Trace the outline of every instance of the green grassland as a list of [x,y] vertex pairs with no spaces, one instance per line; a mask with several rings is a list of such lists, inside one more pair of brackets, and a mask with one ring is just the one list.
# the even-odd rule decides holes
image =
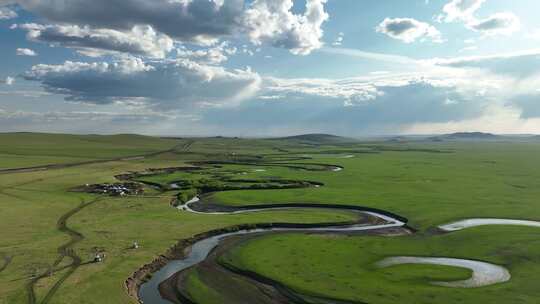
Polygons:
[[[302,211],[279,211],[219,217],[194,215],[176,210],[168,205],[175,193],[159,193],[147,188],[147,196],[122,198],[105,197],[69,191],[74,187],[90,183],[115,182],[114,175],[153,168],[180,166],[191,160],[201,158],[181,150],[177,150],[145,159],[116,161],[43,171],[0,174],[0,229],[2,233],[0,240],[0,257],[11,257],[12,261],[0,274],[0,303],[28,303],[28,286],[33,277],[47,271],[58,256],[58,248],[70,240],[67,234],[58,230],[57,223],[62,216],[84,202],[100,199],[68,219],[68,226],[85,237],[73,248],[84,262],[90,262],[96,249],[105,251],[107,255],[106,263],[81,265],[59,288],[47,302],[53,303],[133,303],[134,299],[129,298],[123,286],[123,281],[141,266],[164,252],[178,240],[213,229],[244,223],[294,222],[310,223],[350,221],[356,216],[342,212]],[[67,271],[60,271],[39,281],[35,287],[37,303],[43,303],[52,287]],[[130,149],[120,153],[124,156],[149,150],[135,141]],[[141,244],[140,250],[132,251],[127,249],[134,240]],[[173,140],[167,145],[158,149],[169,149],[179,144]],[[208,152],[205,144],[200,144],[200,154]],[[66,257],[59,266],[70,264]],[[71,135],[65,141],[71,143]],[[213,154],[219,149],[211,149]]]
[[172,139],[164,139],[134,135],[116,135],[112,136],[90,135],[73,135],[28,133],[0,133],[0,169],[38,166],[43,165],[69,163],[148,154],[168,149],[178,142]]
[[[282,234],[270,235],[256,239],[234,249],[221,258],[221,264],[229,264],[241,269],[249,270],[278,281],[303,294],[328,297],[337,299],[370,303],[537,303],[540,296],[536,279],[540,270],[540,243],[538,239],[539,231],[534,228],[498,227],[483,227],[441,236],[373,237],[343,237],[318,235]],[[399,255],[416,256],[454,257],[485,261],[502,265],[508,268],[512,275],[511,282],[486,287],[469,289],[440,287],[431,285],[431,281],[447,281],[467,279],[469,275],[466,270],[458,268],[438,266],[404,265],[381,269],[376,268],[375,263],[386,257]]]
[[[390,151],[374,154],[358,154],[353,158],[330,158],[316,160],[343,166],[345,170],[338,172],[308,172],[282,169],[278,168],[272,174],[285,175],[289,178],[307,178],[324,183],[325,187],[314,189],[284,190],[269,195],[263,192],[251,191],[224,192],[216,194],[215,199],[225,204],[242,204],[288,202],[313,202],[349,204],[374,207],[390,211],[408,218],[412,226],[422,230],[461,218],[478,217],[495,217],[529,219],[536,220],[540,219],[540,169],[540,144],[526,144],[484,143],[480,144],[446,143],[429,145],[430,149],[451,150],[451,153],[415,152],[400,152]],[[262,171],[261,176],[267,175]]]
[[[223,191],[213,195],[213,201],[230,205],[307,202],[348,204],[381,208],[409,218],[411,226],[419,230],[415,235],[398,237],[336,236],[289,234],[270,235],[245,243],[223,256],[222,262],[260,273],[303,293],[352,300],[365,300],[370,303],[420,303],[470,303],[484,301],[494,303],[538,303],[540,295],[536,287],[540,262],[539,229],[523,227],[482,227],[445,235],[430,235],[429,228],[457,219],[472,217],[495,217],[540,220],[540,143],[383,143],[352,143],[336,141],[321,144],[287,139],[272,140],[215,138],[165,139],[129,135],[111,136],[28,134],[0,134],[0,168],[13,168],[101,159],[112,161],[40,171],[0,174],[0,303],[29,303],[29,286],[35,276],[46,272],[59,256],[59,247],[70,241],[70,235],[58,228],[58,220],[85,202],[84,208],[69,217],[66,226],[84,236],[72,247],[83,263],[71,273],[69,267],[37,281],[34,287],[37,303],[135,303],[124,290],[123,281],[142,265],[149,262],[179,240],[206,231],[238,224],[278,222],[309,223],[344,221],[354,219],[354,214],[309,210],[277,211],[232,215],[199,215],[178,211],[170,206],[171,199],[183,191],[190,191],[208,183],[222,182],[223,178],[266,181],[272,179],[317,181],[325,184],[319,188]],[[432,266],[399,266],[377,271],[372,262],[390,255],[449,256],[483,260],[507,266],[514,277],[509,283],[473,290],[460,290],[430,286],[428,281],[466,278],[469,272],[460,269]],[[86,184],[115,182],[115,175],[155,168],[186,166],[202,161],[230,162],[219,167],[198,172],[180,172],[144,177],[143,180],[165,185],[182,180],[191,182],[193,189],[160,191],[147,187],[144,196],[117,198],[69,191],[75,187]],[[318,168],[317,163],[344,166],[344,171],[309,170],[276,165],[262,167],[250,165],[254,159]],[[188,282],[194,294],[208,294],[211,298],[199,303],[216,303],[216,292],[197,278],[195,272]],[[87,265],[96,250],[105,250],[107,257],[104,263]],[[142,159],[116,159],[161,152]],[[65,257],[56,267],[69,266],[71,258]],[[137,250],[128,249],[134,240],[142,246]],[[4,269],[2,262],[6,256],[10,261]]]
[[[431,235],[430,228],[458,219],[474,217],[492,217],[540,220],[540,172],[536,169],[540,163],[537,145],[492,143],[478,144],[432,144],[431,148],[452,149],[454,153],[392,152],[364,155],[350,159],[334,159],[328,160],[346,167],[344,171],[329,175],[322,173],[311,173],[316,180],[324,182],[326,186],[318,189],[285,190],[272,197],[256,192],[218,193],[215,198],[226,204],[245,204],[258,201],[269,202],[330,202],[356,204],[390,210],[410,219],[410,225],[419,230],[416,235],[397,237],[332,237],[289,234],[272,235],[249,242],[223,257],[222,263],[253,272],[283,283],[301,293],[369,303],[537,303],[540,298],[535,279],[540,270],[540,229],[524,227],[481,227],[445,235]],[[373,264],[385,257],[397,255],[454,257],[486,261],[506,266],[513,275],[511,282],[479,289],[455,289],[431,286],[428,281],[456,279],[456,269],[449,270],[439,266],[398,266],[385,269],[376,269]],[[291,177],[303,173],[293,172]]]

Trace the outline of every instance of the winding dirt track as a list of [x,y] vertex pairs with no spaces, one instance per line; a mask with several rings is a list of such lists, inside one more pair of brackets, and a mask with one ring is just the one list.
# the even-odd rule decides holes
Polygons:
[[[49,302],[61,286],[80,266],[91,263],[87,262],[83,263],[83,259],[79,256],[74,248],[75,245],[86,238],[83,234],[69,227],[67,223],[69,219],[83,210],[101,200],[101,197],[87,202],[82,200],[78,206],[70,210],[64,214],[58,219],[56,224],[57,230],[69,236],[70,240],[57,248],[58,256],[48,270],[32,278],[26,286],[28,294],[28,304],[37,304],[38,302],[35,291],[36,285],[39,281],[56,273],[67,270],[55,283],[47,292],[39,304],[45,304]],[[65,164],[58,164],[27,168],[21,168],[0,170],[0,174],[40,171],[54,169],[58,169],[85,165],[115,161],[130,160],[155,156],[162,154],[179,150],[184,151],[188,151],[195,141],[189,141],[178,144],[170,149],[138,156],[134,156],[110,159],[94,161]],[[66,258],[72,261],[68,264],[60,267],[59,266]],[[11,260],[5,259],[6,263],[0,270],[1,271],[5,269]]]
[[0,272],[4,271],[8,266],[11,262],[12,261],[12,257],[10,256],[4,256],[3,258],[4,262],[2,266],[0,268]]
[[[27,284],[28,296],[28,302],[31,304],[38,304],[35,291],[35,285],[42,279],[64,270],[69,269],[62,276],[48,291],[40,303],[44,304],[48,303],[63,283],[83,264],[82,259],[75,251],[74,246],[85,238],[83,234],[67,226],[67,223],[69,219],[84,209],[99,201],[99,198],[86,202],[84,200],[75,208],[67,212],[60,217],[57,222],[57,230],[68,235],[71,239],[57,248],[58,256],[57,258],[47,271],[35,277]],[[66,266],[62,267],[58,267],[62,261],[67,258],[72,261]]]
[[[36,286],[39,281],[56,273],[64,272],[61,276],[47,292],[39,303],[44,304],[49,303],[63,283],[81,266],[85,264],[82,259],[74,249],[75,245],[86,238],[83,234],[69,227],[67,223],[69,219],[80,212],[84,209],[99,201],[99,198],[87,202],[83,200],[78,206],[70,210],[61,216],[57,222],[57,230],[69,236],[70,240],[57,248],[58,256],[48,270],[32,278],[27,285],[29,304],[38,304],[35,290]],[[126,161],[149,157],[153,157],[162,154],[171,152],[186,151],[190,149],[194,141],[183,142],[167,150],[140,155],[99,160],[88,161],[64,164],[53,164],[33,167],[6,169],[0,169],[0,174],[18,173],[40,171],[73,167],[117,161]],[[260,163],[242,162],[221,162],[213,163],[249,165],[258,166],[271,166],[286,167],[292,169],[300,169],[312,171],[343,169],[342,167],[333,165],[313,163],[286,163],[286,161],[295,160],[303,160],[311,158],[300,157],[296,159],[287,159],[287,158]],[[10,262],[11,258],[4,258],[5,262],[0,271],[4,270]],[[70,260],[69,264],[60,266],[67,258]],[[320,167],[314,169],[312,166]]]
[[72,163],[56,164],[52,164],[39,166],[25,167],[4,169],[0,169],[0,174],[22,173],[27,172],[45,171],[47,170],[60,169],[87,165],[103,163],[118,161],[127,161],[147,158],[157,156],[162,154],[177,151],[175,150],[180,149],[184,151],[188,150],[195,141],[189,141],[180,143],[169,149],[140,155],[129,156],[113,158],[96,160],[77,162]]
[[[353,212],[360,212],[377,219],[379,222],[372,223],[366,226],[362,223],[354,223],[312,224],[308,225],[294,224],[263,224],[255,225],[258,229],[281,230],[292,231],[296,230],[328,233],[329,232],[343,232],[348,229],[356,231],[365,231],[370,230],[374,233],[382,233],[388,229],[388,233],[395,234],[399,229],[399,233],[408,233],[411,229],[405,225],[406,219],[397,215],[381,210],[356,206],[329,204],[278,204],[236,207],[236,208],[217,205],[207,202],[202,205],[197,201],[193,200],[179,207],[179,209],[195,213],[212,214],[228,214],[272,210],[302,208],[318,208],[347,210]],[[294,157],[286,160],[282,158],[275,158],[256,161],[202,161],[191,163],[199,168],[218,165],[236,165],[266,167],[282,167],[295,170],[318,171],[334,171],[343,170],[341,166],[330,164],[307,162],[305,161],[312,158],[303,157]],[[145,275],[154,273],[151,282],[158,282],[156,272],[164,266],[168,261],[181,259],[183,251],[200,241],[204,242],[205,238],[219,237],[224,234],[228,234],[228,229],[221,231],[212,231],[196,236],[185,243],[190,246],[176,245],[176,252],[170,252],[172,259],[164,256],[150,264],[144,266],[126,281],[126,286],[130,294],[141,302],[140,288]],[[267,290],[273,290],[273,299],[286,298],[285,303],[306,303],[303,297],[296,294],[278,282],[252,274],[247,274],[240,271],[221,267],[221,270],[231,275],[235,275],[251,281],[259,288],[265,285]],[[182,299],[182,303],[193,303],[183,293],[181,288],[175,288],[169,284],[169,294],[173,294],[168,300]],[[159,296],[152,295],[158,290],[158,286],[150,287],[154,284],[146,284],[145,289],[151,292],[150,298],[145,296],[144,303],[152,303],[156,300],[160,303]],[[353,303],[334,299],[316,298],[317,303]],[[206,192],[201,188],[199,194],[210,194],[215,191]],[[314,187],[310,182],[303,187]],[[287,163],[290,161],[302,161],[298,163]],[[255,187],[248,190],[260,190]],[[161,269],[168,273],[170,269]],[[353,228],[359,224],[362,226]],[[324,185],[319,183],[318,187]],[[229,190],[218,190],[218,192]],[[273,301],[271,303],[282,303]],[[181,275],[181,271],[176,273]]]
[[[102,200],[99,198],[89,201],[82,200],[78,206],[68,211],[59,218],[56,225],[58,231],[69,236],[69,240],[57,248],[58,257],[46,271],[32,278],[27,285],[29,304],[45,304],[49,303],[61,286],[80,266],[90,263],[83,260],[74,249],[75,245],[85,239],[84,235],[68,226],[68,220],[86,208]],[[291,169],[311,171],[339,171],[344,167],[334,165],[308,162],[288,163],[288,161],[303,161],[313,158],[307,157],[284,157],[259,162],[241,161],[211,161],[195,162],[196,165],[223,165],[230,164],[265,167],[282,167]],[[6,169],[0,169],[0,174],[41,171],[117,161],[126,161],[157,156],[164,153],[186,151],[190,149],[194,141],[189,141],[178,144],[170,149],[141,155],[98,160],[61,164],[53,164],[33,167]],[[223,270],[261,285],[271,286],[287,299],[286,304],[292,300],[296,303],[307,303],[286,287],[280,283],[261,276],[257,274],[236,269],[230,265],[218,265]],[[60,272],[64,272],[50,288],[38,303],[35,290],[37,283],[41,280]],[[281,204],[283,205],[251,206],[240,207],[234,212],[250,212],[250,209],[265,210],[284,208],[316,208],[321,206],[305,204],[296,206],[292,204]],[[334,205],[325,205],[326,208],[347,209],[358,209],[369,214],[370,208]],[[4,271],[11,262],[12,256],[3,256],[4,263],[0,267],[0,272]],[[352,303],[333,299],[325,299],[321,298],[316,300],[326,303]],[[208,210],[195,211],[191,209],[188,204],[186,209],[196,213],[213,213]],[[374,224],[371,229],[382,230]],[[230,210],[221,210],[225,213],[235,213]],[[177,296],[182,294],[180,290],[175,290]],[[395,218],[399,216],[383,211],[383,213],[390,214]],[[404,225],[407,219],[403,219],[403,228],[409,228]],[[6,189],[0,189],[1,194],[10,195],[2,191]],[[332,230],[327,227],[320,230]],[[62,264],[67,258],[69,262]],[[214,264],[217,265],[216,261],[214,256]]]
[[[360,212],[383,221],[365,227],[363,223],[352,223],[312,224],[307,225],[290,223],[275,223],[251,225],[242,225],[210,231],[179,242],[170,251],[136,271],[125,283],[126,288],[129,294],[141,302],[140,288],[148,275],[152,275],[151,282],[157,282],[159,276],[154,272],[165,271],[162,267],[170,261],[185,258],[184,250],[207,238],[218,237],[229,232],[247,229],[251,233],[253,228],[268,230],[286,230],[317,231],[325,233],[332,232],[342,232],[343,230],[358,231],[370,230],[387,231],[392,234],[397,232],[391,230],[395,228],[401,233],[415,230],[405,225],[406,219],[397,215],[382,210],[345,205],[327,204],[286,204],[247,206],[234,208],[210,204],[204,204],[202,210],[194,206],[195,205],[189,202],[178,209],[188,210],[195,213],[214,214],[229,214],[268,210],[302,208],[344,209],[353,212]],[[256,160],[229,160],[197,161],[190,163],[199,170],[224,165],[236,165],[262,167],[281,167],[295,170],[316,171],[340,171],[345,169],[340,165],[313,162],[309,162],[310,157],[272,157],[268,159],[261,157]],[[251,277],[252,281],[264,284],[269,287],[279,290],[278,294],[287,298],[286,304],[294,299],[294,303],[301,303],[300,298],[281,285],[277,282],[268,282],[259,278]],[[179,289],[172,288],[171,292],[186,303],[190,302]],[[230,189],[210,190],[201,187],[197,192],[203,195],[215,192],[228,191]],[[324,184],[304,181],[302,188],[323,186]],[[154,284],[145,284],[145,289],[154,294],[158,291],[158,286],[150,287]],[[138,179],[138,174],[116,176],[121,179]],[[152,299],[144,299],[144,303],[154,303],[154,299],[158,299],[161,297],[151,295]],[[323,303],[346,303],[335,299],[326,299]],[[179,166],[171,172],[187,169]],[[247,278],[246,274],[237,273],[236,275]],[[174,198],[171,205],[178,206]],[[157,175],[164,170],[154,170]],[[249,190],[261,190],[258,188],[245,188]],[[230,269],[224,270],[230,274],[234,272]],[[159,187],[163,192],[165,187]],[[324,300],[318,297],[318,301]]]

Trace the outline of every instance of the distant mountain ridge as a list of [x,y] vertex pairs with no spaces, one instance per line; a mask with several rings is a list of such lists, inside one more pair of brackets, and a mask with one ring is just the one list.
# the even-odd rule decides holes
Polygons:
[[274,139],[281,140],[287,140],[304,142],[321,143],[333,143],[348,142],[352,142],[356,140],[354,139],[330,134],[316,133],[311,134],[305,134],[276,138]]
[[500,136],[491,133],[475,132],[457,132],[459,133],[454,133],[445,135],[446,137],[453,138],[461,138],[468,139],[466,138],[477,139],[475,138],[490,139],[499,138]]
[[435,141],[452,140],[495,140],[503,138],[502,136],[497,135],[489,133],[477,132],[458,132],[456,133],[446,134],[438,136],[432,137],[430,139]]

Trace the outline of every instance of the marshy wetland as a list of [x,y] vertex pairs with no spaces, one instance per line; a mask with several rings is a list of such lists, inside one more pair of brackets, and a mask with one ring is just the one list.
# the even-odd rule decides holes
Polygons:
[[[540,296],[536,282],[540,271],[539,212],[540,178],[540,144],[535,142],[471,142],[391,141],[359,142],[325,137],[319,141],[294,138],[274,139],[199,138],[179,139],[132,136],[72,136],[37,134],[21,134],[17,136],[2,135],[6,143],[0,153],[19,156],[18,163],[1,162],[0,187],[0,228],[5,232],[0,240],[0,303],[135,303],[143,298],[145,303],[386,303],[538,303]],[[30,136],[37,144],[20,148],[24,136]],[[99,264],[93,261],[97,253],[105,257]],[[124,195],[110,195],[109,191],[118,189]],[[58,150],[56,146],[63,142],[66,149]]]

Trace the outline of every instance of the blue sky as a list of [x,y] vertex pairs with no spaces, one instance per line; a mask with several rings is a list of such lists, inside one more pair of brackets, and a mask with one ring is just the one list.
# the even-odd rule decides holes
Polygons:
[[58,0],[0,0],[0,130],[84,133],[140,133],[156,135],[217,135],[270,136],[309,132],[325,132],[351,136],[395,134],[427,134],[463,131],[481,131],[499,133],[540,133],[540,21],[537,17],[540,3],[529,0],[506,1],[502,0],[220,0],[72,0],[68,6]]

